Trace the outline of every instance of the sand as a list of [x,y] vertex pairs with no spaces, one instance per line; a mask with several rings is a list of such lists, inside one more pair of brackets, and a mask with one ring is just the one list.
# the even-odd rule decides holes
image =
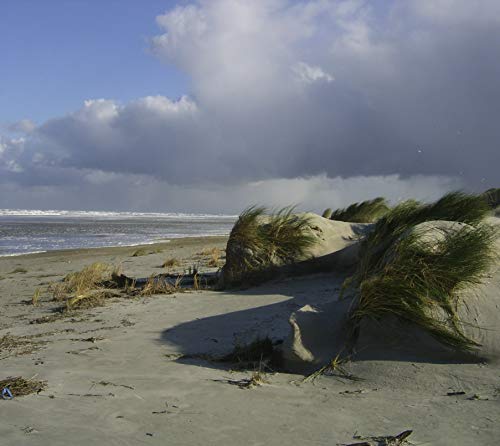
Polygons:
[[[231,292],[203,291],[127,299],[111,299],[106,306],[81,311],[70,317],[39,324],[30,322],[50,314],[55,305],[44,292],[39,306],[34,307],[29,303],[36,288],[45,289],[48,283],[95,261],[121,264],[126,275],[145,277],[163,270],[157,267],[169,257],[183,260],[182,269],[204,258],[196,254],[213,246],[224,247],[225,238],[215,237],[178,240],[145,248],[163,252],[137,257],[130,256],[138,247],[79,250],[0,258],[0,338],[8,333],[30,342],[13,351],[0,351],[0,380],[8,376],[20,376],[47,381],[47,389],[37,394],[0,402],[0,445],[84,445],[95,444],[120,445],[331,445],[361,442],[355,435],[368,436],[395,435],[407,429],[414,430],[409,439],[413,444],[446,445],[490,445],[500,438],[500,369],[498,365],[394,360],[362,360],[347,366],[349,372],[363,380],[355,381],[335,376],[323,376],[305,383],[301,375],[283,373],[267,374],[267,384],[245,390],[233,383],[251,377],[251,371],[230,371],[229,366],[202,358],[231,352],[235,342],[246,342],[258,336],[269,336],[276,341],[290,334],[288,320],[292,312],[305,305],[323,305],[336,299],[343,277],[331,273],[276,281],[243,291]],[[14,273],[16,267],[28,271]]]

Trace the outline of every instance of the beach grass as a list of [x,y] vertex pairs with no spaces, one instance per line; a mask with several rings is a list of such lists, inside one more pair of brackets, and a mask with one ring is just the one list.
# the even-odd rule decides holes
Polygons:
[[[409,321],[421,327],[442,343],[460,350],[471,350],[478,346],[476,342],[465,335],[458,314],[459,292],[470,285],[478,284],[495,261],[494,241],[498,235],[496,230],[482,222],[489,209],[482,197],[460,193],[451,193],[432,204],[422,204],[415,201],[407,201],[395,207],[377,222],[374,229],[361,244],[360,262],[356,273],[344,285],[357,287],[359,296],[350,316],[354,333],[364,317],[378,319],[386,315],[394,315],[403,320]],[[411,229],[422,222],[442,220],[460,223],[444,227],[434,227],[432,238]]]
[[176,258],[170,258],[166,260],[165,260],[162,265],[163,268],[172,268],[178,266],[180,266],[181,262]]
[[144,286],[140,291],[140,296],[151,296],[157,294],[172,294],[176,292],[182,292],[183,290],[181,286],[182,276],[178,276],[175,283],[173,285],[166,281],[163,277],[159,276],[151,275],[147,280]]
[[103,282],[110,279],[113,269],[110,265],[104,263],[96,262],[85,267],[80,271],[71,273],[65,276],[62,282],[52,284],[51,290],[52,288],[54,300],[64,300],[70,294],[80,295],[100,287]]
[[326,208],[322,214],[323,219],[324,218],[331,219],[332,213],[333,215],[333,210],[331,208]]
[[287,207],[266,215],[267,210],[263,207],[252,206],[241,213],[231,232],[226,249],[226,264],[224,268],[224,279],[227,285],[235,285],[245,281],[246,279],[257,280],[259,273],[273,266],[291,263],[304,256],[309,248],[315,243],[315,238],[309,231],[309,217],[293,213],[294,207]]
[[371,223],[376,221],[388,212],[390,208],[385,198],[381,197],[378,197],[374,199],[352,204],[346,208],[338,209],[332,212],[326,213],[330,209],[325,210],[324,214],[328,215],[331,220],[359,223]]
[[272,340],[268,337],[258,338],[247,344],[236,343],[232,352],[220,358],[220,362],[225,362],[232,363],[236,369],[262,370],[263,367],[270,370],[280,368],[282,361],[281,354],[276,348]]

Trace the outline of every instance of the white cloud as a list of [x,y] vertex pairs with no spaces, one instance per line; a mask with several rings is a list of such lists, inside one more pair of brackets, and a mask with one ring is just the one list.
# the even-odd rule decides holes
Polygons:
[[[153,194],[158,186],[184,191],[193,206],[204,207],[198,196],[219,204],[219,195],[229,209],[243,199],[234,190],[262,197],[276,196],[285,202],[295,202],[294,195],[314,201],[314,197],[340,189],[349,198],[349,189],[342,189],[341,184],[356,184],[356,191],[382,190],[386,196],[413,185],[416,196],[432,187],[440,191],[458,184],[453,178],[460,176],[460,186],[476,189],[496,186],[500,133],[496,118],[500,113],[500,60],[493,42],[500,40],[500,27],[494,25],[500,17],[499,2],[486,0],[478,6],[464,0],[418,0],[379,2],[364,0],[202,0],[171,9],[156,18],[162,32],[152,40],[152,50],[159,58],[183,71],[192,83],[190,94],[177,100],[153,95],[123,104],[111,99],[87,100],[80,109],[37,126],[25,125],[25,141],[15,144],[9,137],[0,140],[0,181],[22,187],[80,184],[82,193],[120,183],[131,197],[135,194],[125,178],[131,178]],[[361,178],[371,178],[364,187]]]
[[32,132],[36,127],[36,124],[32,121],[28,119],[24,119],[24,120],[19,121],[9,125],[7,129],[11,132],[18,133],[23,133],[28,134]]
[[321,67],[317,66],[311,66],[303,62],[298,62],[293,68],[293,70],[297,76],[298,80],[308,83],[312,83],[318,81],[323,81],[330,82],[334,81],[334,77],[328,73],[325,72]]

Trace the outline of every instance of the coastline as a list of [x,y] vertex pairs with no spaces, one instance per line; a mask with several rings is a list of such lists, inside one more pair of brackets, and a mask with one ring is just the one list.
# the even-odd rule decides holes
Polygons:
[[98,255],[125,254],[131,249],[149,248],[154,249],[164,249],[169,246],[183,245],[185,240],[192,240],[192,244],[198,244],[202,245],[206,242],[213,241],[218,244],[221,241],[227,241],[228,236],[210,235],[206,235],[202,236],[191,236],[172,238],[167,240],[148,243],[140,243],[136,244],[81,248],[58,249],[26,253],[0,255],[0,259],[11,257],[19,258],[27,256],[33,257],[34,256],[47,254],[51,257],[53,256],[86,254],[90,254],[94,253]]

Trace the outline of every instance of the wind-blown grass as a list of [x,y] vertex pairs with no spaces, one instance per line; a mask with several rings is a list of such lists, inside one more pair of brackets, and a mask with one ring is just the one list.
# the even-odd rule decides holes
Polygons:
[[361,243],[360,263],[355,277],[359,283],[369,273],[377,272],[387,250],[409,229],[421,223],[428,221],[439,220],[460,222],[476,226],[489,214],[489,207],[481,196],[469,195],[459,192],[453,192],[446,195],[434,203],[424,204],[414,200],[409,200],[399,204],[378,220],[373,229]]
[[482,196],[486,201],[489,206],[493,209],[494,209],[500,206],[500,188],[492,188],[485,191],[482,195]]
[[235,284],[241,282],[244,278],[274,266],[291,263],[306,254],[308,248],[315,244],[315,239],[309,230],[309,220],[306,216],[293,214],[293,207],[287,207],[267,216],[265,207],[251,207],[242,212],[231,232],[226,249],[226,264],[224,268],[224,279],[227,284]]
[[[385,315],[394,315],[401,319],[411,321],[427,331],[442,343],[460,350],[471,350],[478,344],[464,334],[458,315],[459,291],[472,284],[478,284],[495,259],[494,241],[497,236],[496,230],[480,222],[488,213],[488,207],[482,197],[451,192],[433,204],[421,204],[415,201],[404,202],[390,211],[376,223],[375,228],[361,244],[361,260],[356,273],[350,280],[350,284],[358,288],[359,295],[350,316],[355,332],[362,319],[366,317],[378,319]],[[431,238],[411,229],[424,221],[443,220],[461,222],[442,230],[435,226]]]
[[326,208],[322,214],[323,219],[324,218],[331,219],[332,213],[333,215],[333,210],[331,208]]
[[85,267],[80,271],[71,273],[66,276],[61,283],[54,284],[53,289],[54,300],[62,300],[69,294],[81,295],[85,293],[100,287],[103,282],[111,278],[112,268],[107,264],[96,262]]
[[336,210],[330,213],[330,219],[334,220],[359,223],[370,223],[374,222],[387,213],[390,209],[385,198],[381,197],[378,197],[374,199],[352,204],[346,208]]

